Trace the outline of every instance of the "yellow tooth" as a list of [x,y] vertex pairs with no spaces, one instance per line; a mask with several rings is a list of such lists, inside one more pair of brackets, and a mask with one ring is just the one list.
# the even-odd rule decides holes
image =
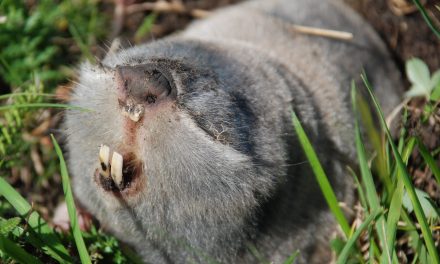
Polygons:
[[123,163],[123,159],[122,155],[116,152],[113,152],[111,166],[111,176],[113,179],[113,180],[118,188],[122,187],[123,180],[122,175]]
[[132,121],[137,122],[138,122],[144,113],[144,107],[142,104],[138,104],[135,106],[131,105],[131,106],[128,111],[124,109],[123,114],[124,116],[128,116]]
[[130,119],[135,122],[138,122],[144,113],[144,108],[142,104],[137,104],[134,109],[132,114],[130,114]]
[[102,171],[103,176],[108,176],[110,175],[109,172],[110,171],[109,164],[110,148],[106,145],[101,145],[99,153],[99,159]]

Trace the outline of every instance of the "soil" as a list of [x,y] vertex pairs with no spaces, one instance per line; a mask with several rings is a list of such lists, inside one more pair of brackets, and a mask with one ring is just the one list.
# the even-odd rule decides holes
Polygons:
[[[404,61],[414,57],[420,58],[428,64],[432,72],[440,68],[440,39],[436,37],[425,22],[421,14],[412,3],[412,1],[404,0],[344,0],[364,17],[375,29],[386,43],[403,70]],[[436,6],[440,6],[440,1],[421,1],[424,5],[434,24],[438,28],[440,28],[440,11]]]
[[[440,68],[440,41],[429,28],[420,13],[410,0],[343,0],[365,18],[374,28],[380,35],[384,41],[402,69],[405,61],[413,57],[418,57],[427,63],[432,71]],[[114,29],[114,34],[128,39],[132,43],[144,41],[151,38],[155,39],[185,28],[195,17],[191,13],[192,10],[204,10],[209,11],[221,7],[243,1],[241,0],[189,0],[179,1],[185,8],[186,12],[179,12],[170,10],[159,12],[151,33],[145,38],[135,41],[132,36],[145,16],[151,13],[150,10],[135,12],[121,20],[122,25],[113,25],[119,29],[117,33],[123,32],[123,34],[116,34]],[[440,10],[436,8],[440,2],[421,0],[435,25],[440,29]],[[138,3],[132,0],[116,0],[116,2],[125,7]]]
[[[146,5],[142,6],[143,1],[135,0],[115,0],[115,7],[111,7],[112,10],[125,10],[128,14],[120,15],[115,11],[113,15],[115,17],[111,36],[109,36],[111,41],[114,37],[118,37],[128,42],[137,44],[162,37],[183,29],[195,18],[201,18],[209,14],[212,10],[242,1],[243,0],[187,0],[165,1],[161,0],[155,1],[146,1],[151,5],[149,9]],[[146,16],[156,12],[157,16],[152,27],[150,32],[145,36],[139,39],[135,38],[135,33]],[[171,3],[162,8],[157,4],[154,8],[153,3],[164,3],[162,2]]]

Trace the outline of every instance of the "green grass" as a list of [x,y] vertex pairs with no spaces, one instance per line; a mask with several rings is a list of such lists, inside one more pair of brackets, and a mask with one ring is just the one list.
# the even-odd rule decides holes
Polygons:
[[20,263],[29,263],[42,264],[42,262],[32,255],[27,252],[14,241],[11,240],[6,237],[2,236],[0,236],[0,248],[3,252],[7,252],[7,254]]
[[[63,176],[63,187],[71,221],[71,225],[73,232],[73,238],[70,234],[64,235],[55,231],[46,222],[32,207],[10,184],[0,177],[0,195],[4,197],[14,208],[20,217],[14,217],[7,220],[2,218],[0,222],[0,256],[3,261],[7,261],[11,258],[22,263],[40,263],[27,260],[34,259],[33,255],[37,252],[40,254],[40,258],[48,261],[62,263],[78,263],[77,255],[81,263],[91,263],[91,260],[95,261],[100,260],[104,263],[141,263],[138,257],[128,247],[122,247],[116,239],[110,236],[103,234],[94,227],[88,232],[81,232],[78,225],[73,198],[70,187],[69,180],[61,152],[54,138],[54,143],[58,152]],[[65,245],[69,245],[76,242],[78,254],[72,255],[72,250],[67,250]],[[26,249],[31,249],[27,252],[23,247],[24,244]]]
[[70,181],[68,173],[66,164],[61,149],[53,135],[51,135],[51,138],[60,161],[60,165],[63,187],[64,194],[69,216],[71,227],[75,242],[76,243],[81,261],[81,263],[86,264],[92,263],[91,261],[80,230],[76,209],[73,196],[72,190],[70,186]]
[[[435,246],[432,233],[435,224],[440,224],[439,219],[432,220],[430,225],[427,220],[428,209],[430,205],[434,211],[439,211],[438,204],[423,200],[428,196],[422,191],[415,188],[406,166],[410,155],[417,146],[426,164],[434,174],[439,185],[438,177],[439,169],[433,157],[419,139],[407,135],[403,129],[399,139],[399,147],[397,147],[385,122],[383,114],[366,76],[362,74],[362,78],[378,115],[380,123],[386,137],[382,144],[376,145],[381,149],[375,149],[376,153],[386,153],[385,156],[376,155],[376,159],[383,158],[388,165],[381,173],[389,174],[384,177],[392,180],[387,183],[391,185],[381,190],[375,187],[380,183],[373,178],[374,172],[368,158],[358,119],[355,117],[355,140],[358,157],[359,169],[362,182],[353,170],[348,170],[354,177],[364,214],[363,223],[353,232],[348,232],[346,219],[341,214],[337,200],[331,195],[324,195],[330,208],[341,228],[347,236],[343,243],[343,249],[338,251],[338,263],[346,263],[351,259],[363,262],[363,258],[360,254],[355,243],[361,233],[367,231],[370,238],[370,248],[368,262],[373,263],[398,263],[396,251],[396,243],[398,236],[409,236],[413,241],[412,246],[419,263],[439,263],[439,249]],[[295,114],[293,114],[293,124],[304,151],[310,163],[318,181],[328,182],[311,145],[304,133]],[[359,103],[364,101],[357,97],[355,84],[352,82],[352,101],[354,113],[361,116],[368,116],[369,114],[359,112]],[[324,194],[333,192],[330,186],[319,184]],[[398,221],[404,222],[410,228],[406,230],[398,230]],[[409,204],[405,204],[405,197],[409,198]],[[384,180],[381,184],[386,187],[386,183]],[[376,133],[367,132],[368,136]],[[389,147],[391,151],[383,151]],[[368,129],[375,129],[370,125]],[[374,136],[371,140],[378,140]]]
[[[41,262],[70,263],[87,263],[98,261],[116,263],[140,263],[130,250],[122,247],[117,240],[94,228],[88,233],[80,232],[75,217],[72,193],[68,187],[69,182],[60,150],[55,143],[55,150],[52,145],[42,144],[45,135],[33,136],[31,131],[42,123],[41,116],[49,116],[49,121],[60,113],[58,109],[78,109],[84,111],[88,110],[65,104],[56,100],[55,91],[57,86],[74,77],[71,67],[83,59],[94,60],[92,48],[102,41],[106,33],[103,25],[108,24],[107,13],[102,11],[101,2],[93,0],[63,1],[44,0],[35,2],[4,0],[0,2],[0,16],[6,18],[0,25],[0,85],[8,87],[0,96],[0,263],[37,263]],[[43,182],[53,183],[52,176],[61,171],[65,195],[73,225],[73,233],[64,234],[56,232],[27,201],[28,197],[23,197],[7,182],[13,169],[30,171],[30,184],[37,190]],[[43,170],[40,174],[34,168],[31,150],[40,153]],[[57,156],[61,159],[59,168]],[[81,236],[86,241],[81,243]]]
[[337,220],[342,230],[347,237],[350,235],[351,230],[349,225],[339,205],[335,194],[326,175],[312,146],[306,135],[296,114],[292,110],[292,120],[297,136],[314,173],[316,177],[318,183],[330,209]]
[[376,110],[380,118],[380,121],[382,128],[385,132],[387,138],[392,150],[396,164],[397,170],[398,179],[402,179],[406,190],[411,200],[417,220],[422,229],[422,233],[432,261],[432,263],[440,263],[439,255],[434,243],[431,230],[427,222],[426,217],[423,211],[410,176],[403,161],[401,156],[394,143],[389,129],[386,124],[385,119],[377,100],[372,91],[371,85],[369,83],[365,75],[361,76],[374,104]]
[[[55,92],[58,85],[68,83],[68,79],[76,79],[73,67],[83,60],[95,60],[94,54],[98,43],[102,47],[108,23],[107,12],[103,12],[103,2],[98,0],[61,1],[44,0],[35,2],[4,0],[0,2],[0,17],[7,18],[0,23],[0,82],[1,88],[0,103],[0,263],[7,263],[80,263],[100,262],[107,263],[141,263],[132,251],[119,243],[114,237],[104,234],[93,226],[90,232],[81,232],[78,228],[73,205],[73,197],[69,187],[69,182],[61,152],[55,141],[52,146],[46,130],[40,135],[33,135],[33,130],[45,121],[57,120],[60,110],[73,108],[83,111],[89,110],[65,104],[56,99]],[[32,196],[24,191],[21,195],[8,183],[14,170],[30,172],[29,184],[34,187],[32,192],[40,192],[43,184],[54,184],[57,171],[61,172],[65,197],[71,219],[73,233],[64,234],[56,232],[27,201]],[[35,168],[31,150],[40,155],[43,172],[38,172]],[[21,192],[21,182],[15,183]],[[147,33],[148,29],[145,25],[142,32]],[[40,120],[43,116],[48,120]],[[39,203],[38,207],[45,206]]]
[[378,209],[369,214],[364,221],[351,236],[350,236],[340,254],[339,253],[337,264],[342,264],[347,263],[348,259],[349,258],[353,248],[355,247],[355,244],[361,233],[371,224],[374,219],[382,215],[383,212],[379,209]]
[[[71,263],[72,260],[69,253],[62,243],[58,235],[37,212],[33,210],[31,205],[11,186],[5,181],[4,176],[0,178],[0,193],[16,210],[21,218],[25,221],[28,228],[25,240],[34,246],[40,249],[52,258],[61,263]],[[21,232],[15,233],[11,231],[12,238],[15,234],[21,237],[24,235]],[[7,250],[5,253],[9,255]]]
[[[56,108],[65,108],[66,106],[57,102],[53,102],[55,88],[67,79],[74,77],[69,67],[76,64],[82,59],[94,60],[91,49],[104,36],[106,19],[104,15],[100,14],[100,5],[98,1],[92,0],[64,1],[41,0],[35,3],[31,2],[10,0],[2,0],[0,4],[0,15],[6,19],[0,25],[0,85],[8,87],[7,94],[0,95],[0,128],[0,154],[2,158],[0,162],[0,174],[7,174],[10,169],[16,167],[22,167],[26,165],[22,155],[14,155],[19,152],[29,155],[31,149],[40,148],[36,142],[23,141],[22,134],[29,134],[41,114],[47,107]],[[45,167],[54,167],[52,159],[43,160]]]

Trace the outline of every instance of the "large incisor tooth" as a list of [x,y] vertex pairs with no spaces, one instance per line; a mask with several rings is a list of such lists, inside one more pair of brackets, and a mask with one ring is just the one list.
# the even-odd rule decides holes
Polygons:
[[113,152],[111,166],[111,176],[117,187],[120,188],[122,187],[123,180],[122,175],[123,163],[123,159],[122,155],[116,152]]
[[138,122],[144,113],[144,108],[142,104],[138,104],[134,107],[133,111],[130,115],[130,119],[135,122]]
[[99,158],[103,176],[109,176],[109,164],[110,148],[106,145],[101,145],[99,153]]

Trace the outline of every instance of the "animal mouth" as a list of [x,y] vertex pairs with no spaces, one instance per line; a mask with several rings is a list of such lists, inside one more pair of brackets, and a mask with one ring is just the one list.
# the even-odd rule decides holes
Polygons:
[[142,168],[142,163],[136,159],[135,153],[130,152],[122,153],[115,151],[111,151],[107,145],[101,145],[99,152],[99,159],[100,165],[96,170],[95,175],[95,179],[102,187],[106,191],[110,191],[116,194],[121,194],[119,193],[127,194],[131,189],[135,189],[136,184],[140,176]]

